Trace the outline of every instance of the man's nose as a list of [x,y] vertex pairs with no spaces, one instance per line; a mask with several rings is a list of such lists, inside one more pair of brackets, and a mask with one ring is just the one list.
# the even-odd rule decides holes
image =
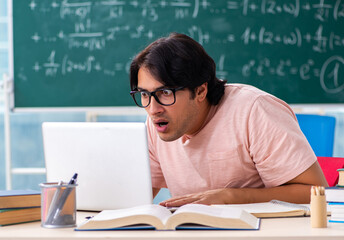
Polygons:
[[151,96],[151,101],[148,107],[146,108],[147,112],[151,115],[153,115],[163,112],[164,109],[162,105],[157,102],[154,96]]

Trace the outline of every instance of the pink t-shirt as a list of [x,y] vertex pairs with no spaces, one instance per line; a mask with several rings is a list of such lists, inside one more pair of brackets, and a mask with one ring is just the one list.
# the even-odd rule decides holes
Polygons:
[[160,139],[149,117],[147,122],[152,180],[153,188],[159,188],[168,187],[173,197],[207,190],[229,187],[240,188],[246,187],[255,188],[279,186],[294,178],[306,170],[316,161],[316,157],[300,129],[292,109],[283,101],[269,94],[251,86],[240,84],[230,84],[225,86],[225,94],[218,105],[212,106],[204,125],[198,133],[192,136],[184,136],[172,142],[165,142]]

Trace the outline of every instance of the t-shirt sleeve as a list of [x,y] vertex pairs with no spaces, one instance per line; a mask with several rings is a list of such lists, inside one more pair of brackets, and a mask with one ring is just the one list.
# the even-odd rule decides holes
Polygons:
[[156,150],[155,152],[156,144],[155,145],[154,142],[158,136],[154,132],[154,127],[148,116],[146,123],[147,127],[148,146],[149,150],[150,166],[151,171],[152,187],[155,188],[167,188],[166,182],[162,172],[159,160],[156,155]]
[[261,178],[266,187],[272,187],[281,185],[295,178],[306,170],[316,161],[316,157],[306,138],[299,127],[296,117],[291,108],[283,101],[270,95],[259,96],[252,107],[248,124],[249,134],[250,150],[251,156],[255,164]]

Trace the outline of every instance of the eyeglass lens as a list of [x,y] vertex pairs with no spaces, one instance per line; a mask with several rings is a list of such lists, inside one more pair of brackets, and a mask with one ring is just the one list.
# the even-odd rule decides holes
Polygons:
[[136,92],[134,95],[133,95],[136,102],[139,106],[145,107],[149,105],[151,100],[151,96],[153,96],[157,102],[163,105],[170,105],[174,103],[175,101],[175,95],[173,90],[169,89],[161,89],[163,90],[158,90],[153,92],[141,91]]

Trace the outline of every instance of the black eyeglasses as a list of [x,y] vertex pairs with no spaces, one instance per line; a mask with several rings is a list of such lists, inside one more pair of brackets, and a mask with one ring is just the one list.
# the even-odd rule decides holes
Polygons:
[[177,88],[165,88],[157,90],[152,92],[141,90],[134,90],[130,92],[130,93],[134,100],[137,106],[144,108],[148,107],[151,101],[151,96],[153,96],[156,101],[160,104],[164,106],[169,106],[174,104],[176,100],[175,93],[175,92],[183,89],[186,87],[179,87]]

